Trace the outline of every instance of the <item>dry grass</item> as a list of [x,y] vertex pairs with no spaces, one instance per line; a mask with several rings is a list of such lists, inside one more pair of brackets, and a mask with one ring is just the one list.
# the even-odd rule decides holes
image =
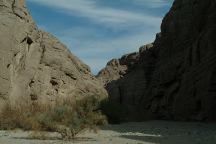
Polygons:
[[3,109],[3,110],[0,114],[0,129],[8,130],[12,130],[18,128],[25,130],[44,131],[48,131],[59,132],[62,136],[63,139],[70,139],[75,137],[75,135],[87,128],[94,129],[99,125],[106,124],[106,117],[102,115],[100,111],[95,111],[99,104],[97,100],[92,97],[89,97],[75,102],[77,103],[71,103],[69,100],[61,104],[57,105],[53,107],[45,105],[30,105],[32,106],[23,105],[17,106],[15,109],[10,107],[9,105]]
[[46,132],[38,131],[34,131],[30,133],[28,137],[30,138],[28,139],[35,139],[42,140],[46,140],[48,137]]

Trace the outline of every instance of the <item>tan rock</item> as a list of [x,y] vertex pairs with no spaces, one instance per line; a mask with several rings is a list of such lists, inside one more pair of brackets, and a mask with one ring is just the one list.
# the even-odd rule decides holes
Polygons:
[[45,32],[38,30],[34,22],[26,9],[24,0],[0,0],[0,67],[1,65],[0,74],[0,108],[5,103],[10,102],[13,106],[17,105],[21,102],[32,103],[51,103],[55,104],[58,100],[82,98],[88,96],[94,96],[102,99],[106,97],[106,92],[99,81],[91,74],[89,67],[82,62],[67,49],[65,45],[64,45],[51,35]]

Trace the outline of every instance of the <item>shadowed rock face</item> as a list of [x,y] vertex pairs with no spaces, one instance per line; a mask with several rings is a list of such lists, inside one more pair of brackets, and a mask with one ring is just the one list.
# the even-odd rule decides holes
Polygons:
[[24,0],[0,0],[0,67],[1,65],[0,74],[0,107],[1,107],[8,102],[15,106],[19,103],[48,103],[53,104],[64,99],[72,99],[81,98],[87,96],[94,96],[102,99],[102,98],[106,97],[106,92],[97,79],[93,76],[91,74],[89,67],[83,63],[67,49],[64,45],[51,35],[45,32],[38,30],[34,22],[26,9]]
[[[124,75],[113,81],[112,76],[110,80],[106,80],[105,86],[106,84],[111,99],[115,98],[117,100],[121,103],[125,104],[139,112],[139,115],[144,118],[174,119],[181,120],[216,120],[216,35],[215,37],[216,30],[216,0],[175,0],[175,1],[171,9],[163,20],[161,27],[161,33],[157,35],[155,42],[153,44],[154,46],[148,50],[141,49],[135,59],[135,63],[130,68],[127,67]],[[112,66],[108,65],[102,72],[104,73],[109,72]],[[101,79],[108,79],[100,72],[98,76]]]

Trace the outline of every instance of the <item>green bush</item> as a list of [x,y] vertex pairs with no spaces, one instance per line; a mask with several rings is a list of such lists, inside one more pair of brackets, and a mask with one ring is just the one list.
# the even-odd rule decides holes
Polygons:
[[42,129],[52,131],[54,130],[53,125],[55,125],[54,121],[55,123],[52,113],[48,114],[50,113],[45,112],[43,113],[37,113],[36,117],[35,115],[36,120],[35,118],[36,123],[38,123]]
[[68,111],[69,113],[69,109],[68,106],[57,106],[59,107],[55,107],[53,111],[54,111],[53,115],[53,119],[57,121],[62,121],[65,117],[67,114]]

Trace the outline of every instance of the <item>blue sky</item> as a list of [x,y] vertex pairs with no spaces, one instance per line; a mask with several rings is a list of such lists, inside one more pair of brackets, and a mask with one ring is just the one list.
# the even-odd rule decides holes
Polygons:
[[132,52],[137,51],[140,46],[147,43],[153,42],[155,38],[155,34],[160,31],[161,20],[168,11],[174,0],[26,0],[28,8],[39,28],[51,33],[61,40],[65,44],[67,45],[71,52],[80,58],[84,62],[90,66],[93,73],[95,74],[106,65],[108,61],[114,58],[118,58],[125,54]]

